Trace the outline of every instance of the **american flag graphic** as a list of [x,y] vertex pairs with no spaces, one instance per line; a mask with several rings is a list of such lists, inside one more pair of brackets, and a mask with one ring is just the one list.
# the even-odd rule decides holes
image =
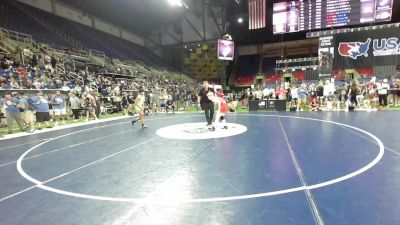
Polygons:
[[265,28],[266,26],[266,1],[268,0],[248,0],[249,20],[249,29],[252,30],[256,29]]

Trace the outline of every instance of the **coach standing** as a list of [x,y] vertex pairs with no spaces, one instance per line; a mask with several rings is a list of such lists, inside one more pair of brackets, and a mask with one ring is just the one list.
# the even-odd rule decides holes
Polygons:
[[200,91],[198,95],[199,96],[198,101],[201,106],[201,108],[205,111],[205,115],[207,122],[207,126],[211,126],[214,114],[214,104],[210,98],[212,98],[213,94],[212,90],[208,88],[208,82],[206,81],[203,82],[203,87]]

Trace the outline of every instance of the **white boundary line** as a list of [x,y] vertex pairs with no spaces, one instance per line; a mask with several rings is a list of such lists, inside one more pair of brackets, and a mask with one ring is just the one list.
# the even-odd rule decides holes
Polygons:
[[[307,186],[308,184],[305,177],[304,173],[296,156],[295,152],[290,143],[288,137],[281,121],[279,117],[278,122],[282,132],[287,145],[290,156],[293,164],[295,168],[300,181],[302,186]],[[319,225],[324,225],[324,221],[315,201],[315,200],[311,192],[311,190],[305,190],[304,192],[312,214],[314,219],[315,223]]]
[[[130,150],[157,139],[157,137],[156,137],[127,148],[108,156],[102,158],[92,162],[70,171],[42,182],[35,179],[29,180],[36,184],[37,185],[32,186],[28,188],[13,194],[0,199],[0,202],[18,195],[30,190],[31,190],[36,187],[38,187],[46,190],[46,188],[42,188],[43,185],[50,182],[58,179],[68,175],[85,168],[107,159],[115,156],[122,153]],[[52,140],[48,140],[48,141],[42,143],[37,146],[40,146]],[[18,165],[17,165],[18,171],[19,169]]]
[[[33,150],[44,144],[57,139],[74,134],[75,134],[101,128],[117,125],[126,124],[131,122],[129,121],[125,122],[122,122],[110,124],[94,127],[89,128],[73,132],[63,135],[57,137],[52,139],[41,139],[45,141],[35,146],[34,146],[26,152],[24,154]],[[0,202],[28,191],[40,186],[41,185],[37,184],[35,185],[15,193],[8,196],[6,196],[0,199]],[[201,116],[199,115],[192,115],[188,116],[184,116],[164,117],[148,119],[145,121],[151,121],[155,120],[168,119],[183,118]],[[42,154],[34,155],[34,156],[26,158],[22,160],[41,156],[46,154],[44,153]],[[1,166],[3,166],[17,162],[17,164],[19,160],[7,163],[0,165]],[[108,122],[103,120],[99,122]],[[51,152],[59,151],[60,149],[56,150]],[[122,118],[118,118],[121,119],[126,119],[126,117]],[[51,180],[44,182],[45,183],[49,182]],[[35,135],[33,134],[28,134],[31,135]],[[50,179],[53,180],[54,178]],[[14,146],[9,146],[12,147]],[[18,169],[18,164],[17,167]]]
[[[325,187],[331,185],[350,179],[367,171],[377,164],[383,157],[385,148],[381,140],[369,132],[356,127],[341,123],[332,121],[311,118],[290,116],[247,114],[235,114],[241,116],[269,117],[290,118],[313,121],[323,122],[346,127],[358,131],[367,135],[377,142],[379,148],[379,152],[375,159],[373,160],[365,166],[353,172],[343,176],[323,182],[312,185],[296,187],[277,191],[268,192],[253,194],[235,196],[221,197],[207,198],[193,199],[177,200],[177,202],[184,203],[192,203],[213,202],[228,201],[239,200],[271,196],[280,195],[299,191],[310,190]],[[39,146],[49,141],[50,140],[33,147],[27,151],[18,159],[17,166],[18,172],[26,179],[36,184],[41,189],[56,193],[73,197],[96,200],[119,202],[133,202],[138,203],[143,202],[147,202],[150,200],[135,198],[123,198],[100,196],[76,193],[53,188],[46,185],[27,174],[22,168],[22,162],[24,157]],[[72,133],[52,139],[53,140],[66,136],[71,135]],[[153,203],[157,200],[152,199],[149,201]],[[164,200],[160,199],[156,201],[160,203]],[[169,199],[166,203],[170,203],[172,199]]]
[[210,143],[206,144],[199,148],[201,150],[198,152],[194,152],[193,156],[189,157],[188,161],[184,162],[182,167],[176,170],[170,175],[160,184],[155,188],[155,190],[144,197],[144,201],[136,205],[122,216],[115,220],[112,224],[113,225],[122,225],[126,223],[138,210],[145,207],[147,202],[152,202],[151,199],[153,199],[168,183],[169,182],[184,169],[186,168],[186,165],[193,161],[198,156],[212,144],[212,142],[208,142]]
[[48,129],[37,130],[33,133],[30,133],[22,132],[14,134],[6,135],[2,138],[0,138],[0,142],[2,140],[8,140],[17,138],[22,137],[31,136],[33,135],[46,133],[71,128],[79,127],[88,125],[101,123],[113,121],[117,120],[133,118],[131,117],[127,117],[120,116],[116,117],[110,118],[105,119],[88,121],[80,122],[78,123],[65,125],[53,127],[54,128]]
[[[114,121],[119,120],[127,119],[131,120],[137,116],[128,116],[130,117],[123,116],[120,116],[116,117],[97,120],[87,121],[71,124],[54,127],[50,129],[47,129],[37,130],[33,133],[30,133],[22,132],[14,134],[6,135],[4,137],[0,138],[0,141],[5,140],[16,139],[16,138],[29,136],[46,133],[61,130],[89,125],[102,123]],[[174,116],[162,118],[145,119],[147,121],[170,118],[185,117],[199,116],[201,115],[192,115],[194,114],[199,114],[197,113],[189,113],[193,114],[189,116]],[[180,113],[182,114],[180,115],[185,114],[189,115],[190,114],[188,113]],[[45,140],[47,139],[42,139]],[[13,147],[15,146],[10,146]]]
[[[39,157],[56,152],[57,152],[74,147],[85,144],[95,141],[101,140],[105,138],[108,138],[112,136],[118,135],[132,131],[130,130],[127,131],[119,132],[108,135],[101,137],[93,139],[88,140],[90,141],[79,142],[79,143],[67,146],[48,151],[38,154],[34,155],[24,158],[24,161],[30,159]],[[7,163],[1,164],[0,163],[0,167],[1,167],[12,164],[17,162],[17,159],[16,161],[12,161]]]
[[39,140],[30,142],[27,142],[22,144],[11,146],[6,147],[2,148],[0,148],[0,151],[3,151],[4,150],[18,147],[31,144],[34,143],[35,143],[48,140],[49,139],[43,139]]

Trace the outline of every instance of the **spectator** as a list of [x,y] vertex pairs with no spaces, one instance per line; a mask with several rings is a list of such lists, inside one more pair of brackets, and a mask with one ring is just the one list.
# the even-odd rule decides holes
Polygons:
[[47,128],[51,128],[50,125],[49,120],[50,122],[50,115],[49,110],[50,112],[49,104],[48,100],[45,98],[43,92],[39,92],[37,95],[38,98],[36,102],[35,101],[36,107],[36,120],[38,123],[38,129],[41,130],[42,128],[42,123],[44,122]]
[[25,110],[21,113],[21,117],[23,121],[27,126],[28,130],[27,131],[28,133],[32,133],[35,131],[34,122],[34,112],[35,108],[31,105],[29,104],[31,101],[25,94],[24,92],[19,92],[18,94],[19,100],[20,98],[21,109]]
[[57,60],[54,55],[54,53],[51,57],[51,58],[50,62],[53,69],[56,69]]
[[388,80],[386,79],[384,79],[383,82],[378,85],[378,89],[379,101],[380,109],[387,106],[388,104],[387,98],[389,86],[388,84]]
[[100,118],[101,110],[101,101],[99,95],[99,93],[95,92],[93,92],[92,95],[94,99],[95,103],[95,113],[97,118]]
[[396,79],[396,80],[393,85],[394,92],[393,93],[394,99],[393,97],[394,101],[394,105],[397,106],[400,104],[400,79]]
[[79,99],[74,92],[72,92],[68,95],[70,96],[69,101],[70,106],[73,113],[74,122],[75,120],[76,122],[79,118],[80,101]]
[[336,101],[337,104],[337,99],[335,95],[331,92],[326,96],[326,107],[327,111],[331,111],[333,110],[333,106]]
[[129,114],[128,109],[129,109],[128,94],[125,92],[124,91],[123,96],[121,102],[121,106],[123,110],[123,114],[126,116],[130,115]]
[[359,89],[358,87],[356,99],[359,107],[363,106],[364,108],[364,97],[367,91],[367,89],[366,85],[362,85]]
[[333,95],[334,91],[335,93],[335,88],[333,82],[332,84],[330,80],[326,80],[325,83],[325,85],[323,89],[323,95],[325,99],[330,95]]
[[305,83],[303,83],[299,89],[298,98],[297,111],[304,111],[304,107],[306,103],[307,97],[307,91]]
[[65,92],[69,92],[70,90],[70,88],[67,84],[67,82],[64,82],[62,87],[61,90]]
[[61,121],[63,125],[64,123],[65,125],[65,119],[66,115],[65,100],[62,98],[61,93],[60,91],[57,91],[54,97],[50,100],[52,106],[55,117],[55,126],[58,126],[58,122]]
[[313,98],[310,103],[309,105],[310,111],[320,111],[320,104],[318,102],[317,98]]
[[16,79],[12,76],[10,79],[10,87],[13,89],[18,89],[20,87]]
[[90,94],[87,94],[85,101],[86,111],[86,121],[89,121],[90,115],[93,119],[97,120],[99,120],[98,119],[95,113],[96,103],[95,99],[93,98],[95,97]]
[[175,113],[175,109],[174,100],[173,102],[172,98],[169,98],[166,103],[166,113],[168,113],[171,109],[173,113]]
[[350,104],[353,108],[355,106],[352,104],[358,105],[357,98],[356,99],[358,90],[356,83],[355,82],[351,82],[351,84],[350,84],[348,93],[349,97]]
[[21,117],[20,109],[23,108],[23,107],[18,99],[13,97],[9,94],[6,94],[5,97],[4,103],[5,107],[8,131],[8,135],[13,133],[13,128],[12,130],[14,120],[16,121],[20,130],[20,131],[24,132],[25,130],[22,122]]
[[297,103],[299,95],[298,94],[298,88],[296,86],[292,85],[291,86],[290,90],[291,94],[291,100],[294,101],[295,105],[297,105],[298,101]]

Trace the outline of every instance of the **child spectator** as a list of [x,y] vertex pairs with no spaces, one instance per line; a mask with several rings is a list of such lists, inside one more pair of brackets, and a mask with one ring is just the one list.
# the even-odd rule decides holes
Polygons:
[[327,103],[326,107],[327,111],[331,111],[333,110],[333,106],[336,100],[336,97],[332,92],[328,92],[330,93],[326,96],[326,105]]
[[317,98],[313,98],[310,103],[309,105],[310,111],[320,111],[320,104],[318,102]]

